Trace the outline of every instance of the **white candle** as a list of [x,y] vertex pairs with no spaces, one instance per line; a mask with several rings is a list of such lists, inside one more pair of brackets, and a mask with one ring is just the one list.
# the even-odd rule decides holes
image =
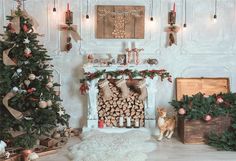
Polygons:
[[136,119],[135,122],[135,127],[139,127],[139,119]]
[[132,46],[131,47],[132,49],[136,48],[135,42],[132,42]]
[[132,47],[132,43],[129,41],[128,40],[126,48],[131,49]]
[[122,127],[123,127],[123,122],[124,120],[122,115],[119,119],[119,126]]
[[127,117],[127,127],[131,127],[131,118],[129,117]]

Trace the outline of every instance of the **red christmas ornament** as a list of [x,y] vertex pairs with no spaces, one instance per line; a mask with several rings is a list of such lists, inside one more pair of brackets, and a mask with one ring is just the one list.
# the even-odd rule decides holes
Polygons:
[[69,51],[71,50],[72,46],[72,44],[71,43],[67,43],[66,46],[66,50]]
[[70,51],[72,47],[71,38],[72,37],[68,37],[67,39],[66,48],[67,51]]
[[186,114],[186,110],[184,108],[180,108],[178,111],[179,114],[182,115]]
[[31,94],[32,93],[37,90],[35,88],[31,88],[26,91]]
[[28,32],[29,30],[28,26],[25,24],[24,23],[23,28],[24,32]]
[[98,120],[98,127],[100,128],[104,128],[104,124],[103,120]]
[[204,118],[204,120],[208,122],[208,121],[212,120],[212,116],[208,114],[209,115],[205,115]]

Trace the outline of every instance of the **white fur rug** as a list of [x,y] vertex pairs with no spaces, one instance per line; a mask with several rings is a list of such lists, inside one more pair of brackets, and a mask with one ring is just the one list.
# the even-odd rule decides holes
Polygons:
[[72,146],[69,150],[70,151],[69,156],[72,161],[144,161],[148,158],[146,154],[156,149],[157,145],[154,140],[150,141],[151,137],[148,133],[140,131],[134,130],[123,133],[104,133],[94,130],[83,134],[82,142],[76,145]]

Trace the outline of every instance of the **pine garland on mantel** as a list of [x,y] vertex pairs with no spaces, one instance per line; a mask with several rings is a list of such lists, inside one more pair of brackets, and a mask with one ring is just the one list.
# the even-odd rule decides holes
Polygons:
[[211,121],[211,118],[214,117],[220,116],[224,116],[229,115],[232,119],[232,123],[230,129],[224,132],[223,134],[219,135],[212,133],[208,136],[208,141],[206,142],[210,145],[215,147],[220,150],[235,151],[236,151],[236,93],[216,94],[209,96],[199,93],[197,94],[192,96],[184,96],[182,100],[180,101],[172,100],[171,105],[175,108],[178,113],[179,116],[191,120],[203,119],[206,121]]
[[145,70],[141,71],[133,70],[125,69],[127,70],[108,71],[104,70],[99,70],[93,73],[85,73],[85,78],[84,78],[80,80],[81,86],[80,88],[81,94],[85,94],[89,88],[87,82],[95,79],[104,77],[105,78],[117,79],[120,76],[127,76],[130,78],[128,79],[141,78],[145,78],[149,77],[152,79],[157,76],[159,76],[163,82],[164,79],[166,79],[170,82],[172,82],[172,78],[170,74],[165,69],[157,70]]

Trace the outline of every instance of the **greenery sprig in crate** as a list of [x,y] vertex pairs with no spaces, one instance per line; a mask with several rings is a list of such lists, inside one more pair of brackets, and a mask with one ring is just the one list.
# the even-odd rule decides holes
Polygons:
[[230,116],[232,119],[232,123],[230,129],[224,132],[224,133],[220,135],[214,134],[216,133],[211,133],[208,137],[207,143],[221,150],[228,150],[232,151],[232,150],[236,151],[236,93],[216,94],[209,96],[199,93],[197,94],[192,96],[184,96],[182,100],[180,101],[172,100],[171,104],[178,112],[179,117],[190,120],[196,120],[203,119],[206,121],[211,121],[213,117],[224,116]]

